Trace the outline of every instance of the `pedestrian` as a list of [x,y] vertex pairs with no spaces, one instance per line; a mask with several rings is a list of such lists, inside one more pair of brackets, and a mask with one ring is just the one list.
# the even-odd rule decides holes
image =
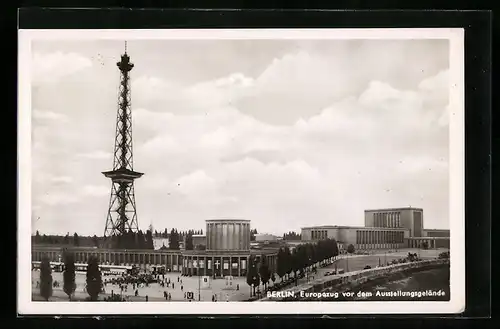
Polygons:
[[214,295],[212,295],[212,302],[216,301],[215,300]]
[[135,291],[135,295],[137,298],[138,294],[138,289],[136,289]]
[[183,291],[183,286],[181,284],[181,291]]
[[184,292],[184,299],[186,299],[186,292]]
[[177,280],[178,283],[180,279],[178,275]]
[[172,285],[173,290],[175,287],[173,282]]
[[146,302],[148,302],[148,295],[146,295]]

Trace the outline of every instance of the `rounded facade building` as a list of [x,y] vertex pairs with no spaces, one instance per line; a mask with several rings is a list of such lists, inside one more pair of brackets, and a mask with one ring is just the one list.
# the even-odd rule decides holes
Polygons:
[[250,250],[250,220],[234,219],[215,219],[206,221],[206,238],[207,242],[206,246],[206,250],[220,251],[229,250],[243,250],[247,251]]

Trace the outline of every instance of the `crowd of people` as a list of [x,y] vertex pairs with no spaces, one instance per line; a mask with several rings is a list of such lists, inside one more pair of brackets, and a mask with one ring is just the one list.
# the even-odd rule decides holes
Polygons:
[[[116,294],[114,290],[111,290],[111,296],[107,297],[106,301],[117,301],[123,299],[124,302],[128,297],[114,297],[116,296],[123,296],[124,292],[128,295],[129,288],[133,291],[133,296],[138,297],[140,296],[140,288],[148,287],[152,284],[157,283],[162,288],[169,288],[173,289],[177,288],[184,292],[183,282],[179,275],[176,282],[173,281],[164,274],[154,273],[145,273],[138,273],[135,275],[125,273],[120,276],[110,278],[103,281],[103,285],[104,287],[117,285],[120,293],[119,295]],[[164,290],[163,295],[166,301],[172,301],[172,294]],[[145,295],[146,302],[149,300],[149,296]],[[184,293],[184,298],[186,298],[186,293]]]

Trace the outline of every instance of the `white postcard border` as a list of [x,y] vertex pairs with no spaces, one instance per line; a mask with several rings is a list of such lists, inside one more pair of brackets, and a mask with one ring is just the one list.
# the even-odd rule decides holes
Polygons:
[[[34,314],[215,314],[407,314],[424,313],[428,314],[459,313],[465,309],[465,151],[464,67],[464,30],[460,28],[439,28],[435,29],[236,29],[128,30],[19,30],[19,53],[18,57],[19,79],[18,104],[18,296],[18,313],[23,315]],[[115,303],[89,302],[33,302],[31,292],[31,110],[31,85],[30,81],[31,45],[32,40],[57,40],[60,39],[85,40],[106,39],[110,40],[159,39],[305,39],[448,39],[450,43],[450,157],[449,165],[450,179],[449,193],[450,203],[450,284],[451,300],[447,302],[423,302],[417,301],[393,302],[389,301],[379,302],[229,302],[207,303],[163,302],[127,302]]]

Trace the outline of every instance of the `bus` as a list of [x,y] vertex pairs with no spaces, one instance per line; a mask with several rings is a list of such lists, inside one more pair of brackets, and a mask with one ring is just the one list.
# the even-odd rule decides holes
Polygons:
[[[55,272],[63,272],[64,268],[64,264],[60,262],[50,262],[51,269]],[[33,261],[32,264],[32,270],[39,270],[40,268],[41,261]]]
[[150,268],[153,274],[160,274],[158,275],[166,274],[166,266],[164,265],[152,265]]
[[[136,275],[136,266],[104,265],[99,265],[99,268],[103,274],[108,275],[118,275],[127,274]],[[64,263],[60,262],[50,262],[51,269],[55,272],[64,272]],[[75,272],[86,272],[88,264],[83,263],[75,263]],[[39,261],[32,261],[32,270],[39,270],[41,262]]]

